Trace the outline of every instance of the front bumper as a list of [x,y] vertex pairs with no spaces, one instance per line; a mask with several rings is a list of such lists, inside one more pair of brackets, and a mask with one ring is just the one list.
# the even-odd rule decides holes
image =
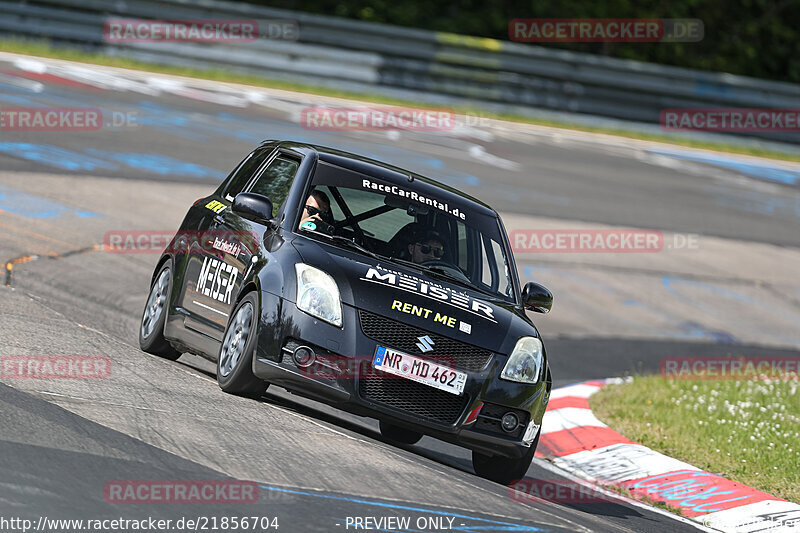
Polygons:
[[[381,373],[370,368],[378,344],[389,345],[366,336],[362,328],[359,310],[343,304],[343,328],[336,327],[314,318],[298,310],[295,304],[268,293],[262,293],[262,312],[259,328],[259,342],[253,362],[253,372],[257,377],[295,393],[317,400],[358,415],[375,418],[486,454],[520,457],[528,451],[530,444],[521,439],[530,423],[540,427],[549,395],[550,384],[543,381],[533,385],[514,383],[498,379],[506,356],[492,354],[481,368],[468,370],[456,364],[452,365],[468,375],[463,395],[458,396],[400,377]],[[317,356],[315,364],[305,368],[297,365],[291,353],[299,346],[311,347]],[[514,411],[520,421],[518,429],[510,433],[503,431],[495,420],[505,411]],[[415,352],[415,357],[425,357]]]

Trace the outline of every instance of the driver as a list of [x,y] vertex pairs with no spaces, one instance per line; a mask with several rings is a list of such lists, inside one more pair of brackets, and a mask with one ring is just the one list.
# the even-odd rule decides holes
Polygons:
[[329,224],[330,216],[331,218],[330,203],[327,195],[322,190],[314,190],[307,199],[304,207],[300,224],[300,228],[308,229],[314,231],[318,229],[322,229]]
[[440,235],[434,231],[426,231],[417,236],[412,243],[408,245],[408,250],[412,261],[418,264],[436,260],[441,261],[445,253],[444,241]]

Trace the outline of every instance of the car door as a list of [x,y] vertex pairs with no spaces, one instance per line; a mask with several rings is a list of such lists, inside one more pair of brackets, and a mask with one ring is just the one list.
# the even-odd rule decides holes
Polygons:
[[[239,292],[250,271],[259,260],[269,260],[263,246],[267,232],[272,231],[267,225],[241,217],[230,209],[225,209],[214,217],[212,252],[205,258],[199,274],[198,291],[202,290],[205,299],[203,308],[206,319],[215,325],[215,338],[221,339]],[[257,193],[269,197],[273,204],[273,218],[279,212],[288,195],[301,161],[300,157],[285,151],[278,151],[258,173],[243,192]]]
[[234,300],[237,280],[245,269],[237,251],[238,241],[237,236],[225,232],[224,216],[230,210],[234,197],[248,186],[266,165],[275,152],[274,146],[265,146],[257,149],[248,156],[217,191],[197,205],[208,215],[208,222],[188,236],[189,251],[187,255],[179,306],[183,308],[185,316],[184,327],[221,341],[230,306]]

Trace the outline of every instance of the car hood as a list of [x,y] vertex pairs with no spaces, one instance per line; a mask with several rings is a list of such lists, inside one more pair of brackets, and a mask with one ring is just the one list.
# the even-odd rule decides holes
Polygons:
[[431,277],[410,267],[367,257],[360,254],[305,238],[297,238],[293,242],[304,262],[330,273],[338,283],[343,303],[428,331],[500,353],[510,353],[518,337],[524,335],[538,336],[536,329],[527,321],[517,315],[512,304],[500,304],[482,299],[480,293],[468,290],[454,283]]

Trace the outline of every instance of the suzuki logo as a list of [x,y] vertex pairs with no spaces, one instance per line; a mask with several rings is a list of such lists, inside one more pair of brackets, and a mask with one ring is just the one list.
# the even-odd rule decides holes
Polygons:
[[423,336],[417,338],[420,342],[416,343],[416,345],[422,352],[428,352],[433,350],[434,342],[428,335]]

